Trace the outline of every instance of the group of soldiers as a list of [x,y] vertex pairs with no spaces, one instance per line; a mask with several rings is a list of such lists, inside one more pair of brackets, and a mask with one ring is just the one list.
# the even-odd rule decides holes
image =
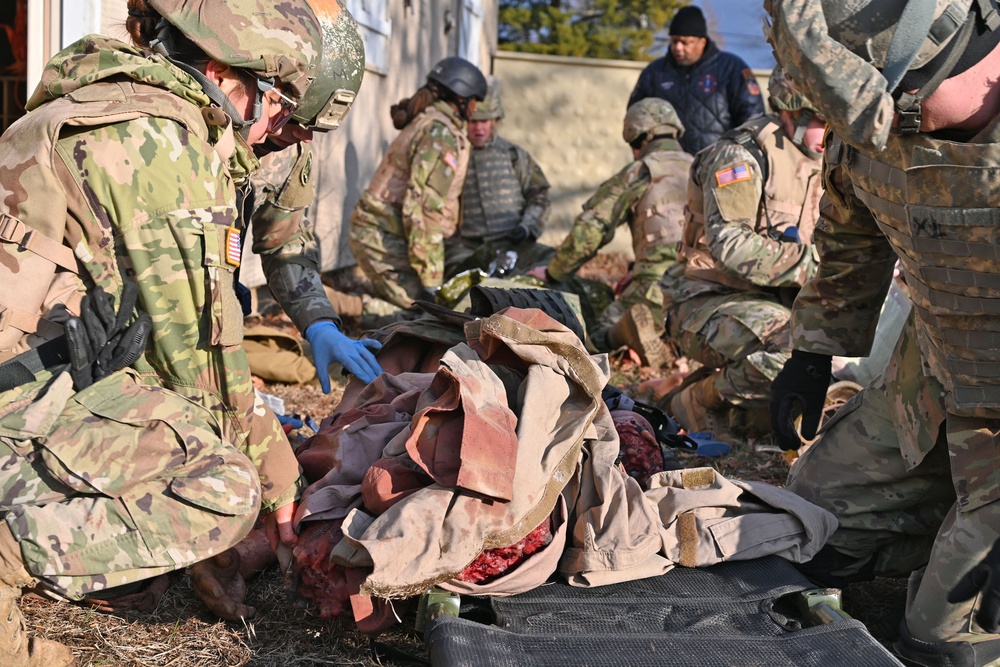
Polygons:
[[[886,368],[832,417],[790,473],[789,488],[837,515],[841,528],[805,570],[814,580],[835,585],[883,576],[911,576],[897,650],[911,664],[979,667],[1000,664],[1000,521],[998,343],[997,291],[995,137],[1000,104],[994,75],[1000,60],[1000,14],[992,0],[922,3],[773,0],[766,5],[775,22],[769,33],[779,61],[769,84],[771,114],[749,120],[691,157],[679,149],[684,125],[668,102],[644,97],[627,109],[624,134],[637,159],[599,188],[553,255],[527,272],[556,286],[607,243],[619,224],[630,224],[636,257],[632,281],[593,338],[605,350],[624,343],[642,352],[644,362],[658,364],[665,341],[706,369],[666,401],[670,412],[689,429],[769,431],[782,447],[793,452],[816,434],[831,383],[834,357],[867,355],[886,293],[898,270],[915,305]],[[482,202],[483,172],[477,173],[477,201]]]
[[[23,119],[0,139],[0,271],[7,286],[0,307],[0,660],[23,665],[73,665],[66,646],[27,638],[16,598],[26,585],[74,600],[130,595],[163,573],[190,566],[197,593],[221,616],[237,618],[219,559],[263,514],[273,548],[294,545],[293,517],[303,480],[282,427],[254,394],[241,339],[246,303],[237,290],[242,230],[251,225],[270,289],[308,340],[324,391],[334,361],[366,383],[381,373],[378,341],[351,339],[340,330],[346,303],[362,314],[408,317],[415,301],[434,300],[447,278],[513,251],[538,283],[558,288],[628,223],[636,260],[624,288],[588,333],[599,350],[633,347],[649,365],[663,364],[675,350],[702,365],[664,404],[688,431],[769,431],[784,449],[798,450],[802,437],[816,436],[836,357],[867,354],[897,261],[915,306],[885,371],[835,415],[792,469],[788,488],[837,515],[841,527],[805,570],[817,581],[839,584],[883,575],[912,577],[897,650],[915,665],[977,667],[1000,664],[1000,389],[1000,259],[996,252],[1000,21],[994,0],[906,3],[889,0],[767,0],[778,64],[769,83],[770,114],[749,119],[692,155],[682,150],[685,126],[671,102],[654,96],[631,100],[622,132],[636,159],[600,186],[556,249],[537,243],[549,208],[545,175],[526,150],[499,137],[500,91],[470,62],[453,56],[436,64],[422,87],[390,110],[399,131],[351,216],[349,243],[373,291],[333,305],[320,278],[317,246],[305,214],[314,193],[311,132],[336,129],[356,96],[364,69],[363,48],[352,18],[336,0],[288,0],[280,10],[259,0],[128,0],[130,44],[92,35],[53,57]],[[687,12],[684,49],[697,45],[705,26]],[[733,69],[750,97],[757,83]]]
[[635,159],[600,185],[584,205],[564,240],[554,249],[537,242],[549,211],[548,184],[540,167],[525,149],[502,138],[495,127],[504,114],[497,79],[488,82],[468,61],[449,57],[430,73],[427,86],[437,90],[452,85],[462,99],[482,97],[465,118],[444,99],[437,99],[410,119],[393,143],[351,216],[350,245],[377,298],[389,307],[356,311],[350,315],[403,313],[417,300],[432,300],[441,284],[463,270],[485,270],[497,254],[514,250],[524,273],[558,290],[611,240],[619,226],[629,226],[635,259],[615,301],[600,313],[587,335],[600,352],[631,347],[643,363],[657,368],[674,358],[674,350],[716,371],[687,386],[669,402],[670,411],[691,431],[711,430],[723,438],[731,429],[749,425],[767,431],[768,387],[789,356],[789,311],[796,292],[814,272],[819,260],[810,242],[821,196],[820,171],[823,118],[776,68],[768,86],[773,115],[758,117],[723,136],[694,157],[680,148],[685,126],[670,102],[651,96],[629,105],[621,132]]

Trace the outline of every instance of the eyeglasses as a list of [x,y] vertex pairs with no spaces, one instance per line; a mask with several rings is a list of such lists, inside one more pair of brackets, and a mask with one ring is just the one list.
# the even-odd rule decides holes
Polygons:
[[268,133],[277,133],[291,118],[293,114],[299,106],[297,102],[284,94],[276,87],[271,83],[262,80],[258,80],[258,87],[263,93],[272,92],[278,96],[281,106],[281,113],[271,117],[267,129]]

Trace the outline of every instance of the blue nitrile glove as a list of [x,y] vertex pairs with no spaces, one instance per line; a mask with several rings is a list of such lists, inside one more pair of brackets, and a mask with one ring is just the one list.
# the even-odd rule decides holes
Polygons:
[[314,364],[324,393],[330,393],[329,365],[334,362],[338,362],[349,372],[365,383],[369,383],[383,372],[374,355],[382,347],[380,342],[372,339],[354,340],[342,333],[334,322],[322,319],[305,328],[304,335],[311,345]]
[[785,242],[793,242],[801,245],[798,229],[795,225],[784,230],[780,236],[778,241]]
[[302,427],[304,423],[303,420],[298,418],[297,415],[293,415],[275,414],[280,424],[285,425],[290,425],[294,430]]

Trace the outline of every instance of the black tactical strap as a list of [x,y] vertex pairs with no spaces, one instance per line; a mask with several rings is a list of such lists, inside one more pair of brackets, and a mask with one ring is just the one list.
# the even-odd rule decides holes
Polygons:
[[0,364],[0,392],[9,390],[35,380],[38,373],[45,369],[69,362],[69,356],[65,337],[59,337],[18,355]]

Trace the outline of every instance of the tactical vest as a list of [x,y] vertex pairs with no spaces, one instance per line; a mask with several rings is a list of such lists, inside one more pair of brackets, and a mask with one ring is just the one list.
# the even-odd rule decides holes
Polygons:
[[455,175],[445,196],[445,207],[441,214],[442,231],[445,238],[454,234],[458,227],[460,198],[467,171],[471,147],[464,127],[460,126],[453,117],[437,107],[446,103],[439,101],[418,114],[400,133],[390,146],[386,155],[380,163],[367,188],[366,195],[397,212],[396,216],[389,218],[379,215],[379,224],[386,231],[397,236],[405,236],[400,213],[409,185],[413,148],[417,140],[426,133],[434,122],[442,123],[456,138],[456,156]]
[[[40,315],[59,303],[77,311],[81,293],[78,274],[80,265],[101,264],[94,257],[94,249],[80,245],[75,250],[63,244],[67,215],[65,198],[44,202],[30,196],[31,191],[50,192],[61,190],[60,179],[54,168],[54,147],[64,126],[83,128],[122,122],[145,116],[165,118],[176,121],[206,141],[208,132],[205,118],[197,107],[158,87],[135,82],[124,81],[91,84],[46,103],[20,119],[5,134],[5,150],[0,159],[0,168],[16,168],[25,194],[19,198],[12,196],[0,199],[0,264],[20,268],[17,272],[5,272],[4,290],[0,290],[0,351],[0,359],[28,348],[26,336],[37,333],[42,339],[51,339],[63,333],[61,325]],[[224,145],[231,156],[233,145],[231,140]],[[11,255],[9,263],[2,258]]]
[[650,184],[636,206],[631,228],[633,249],[637,263],[648,258],[649,251],[658,246],[668,245],[674,246],[681,240],[686,192],[690,166],[694,157],[682,151],[656,151],[640,158],[650,173]]
[[504,237],[519,224],[526,202],[513,163],[517,156],[512,145],[497,135],[491,143],[480,149],[473,149],[462,195],[462,214],[461,233],[463,238],[475,241],[489,241]]
[[943,141],[924,134],[891,136],[881,162],[835,139],[830,143],[830,163],[844,162],[858,198],[870,209],[897,255],[915,308],[918,342],[930,373],[946,387],[949,411],[970,415],[977,409],[1000,410],[1000,194],[1000,176],[995,165],[1000,164],[1000,143],[963,143]]
[[[776,236],[790,227],[797,227],[800,241],[804,244],[810,244],[819,212],[822,185],[818,162],[805,156],[772,118],[766,116],[749,121],[731,138],[724,138],[719,141],[734,141],[748,147],[747,139],[753,141],[760,153],[759,159],[767,161],[766,169],[760,168],[767,176],[754,228],[755,233],[765,236],[772,234]],[[758,289],[749,282],[736,277],[717,264],[709,249],[705,238],[704,193],[701,186],[693,177],[689,180],[681,254],[685,262],[685,275],[693,279],[710,281],[743,291]],[[756,158],[755,151],[747,148]]]

